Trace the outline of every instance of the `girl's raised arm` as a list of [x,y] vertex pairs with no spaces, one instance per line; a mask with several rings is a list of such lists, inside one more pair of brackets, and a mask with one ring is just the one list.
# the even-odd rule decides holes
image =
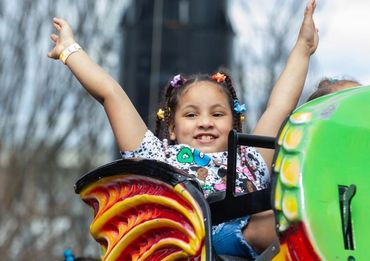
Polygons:
[[138,147],[147,129],[147,127],[121,86],[108,74],[102,68],[92,61],[86,53],[76,45],[72,30],[66,21],[58,18],[53,18],[53,25],[59,34],[52,34],[51,38],[55,45],[53,49],[48,54],[49,58],[59,59],[61,54],[67,54],[65,50],[73,45],[74,49],[64,62],[86,90],[98,101],[103,105],[109,120],[119,148],[122,151],[134,150]]
[[[276,136],[283,122],[286,118],[296,106],[303,89],[308,70],[310,56],[315,52],[318,44],[318,32],[314,25],[313,14],[316,7],[316,0],[310,0],[305,10],[304,17],[300,30],[296,44],[290,54],[286,65],[283,71],[275,85],[270,96],[266,109],[262,116],[257,123],[256,127],[252,133],[256,135]],[[268,166],[271,166],[274,151],[266,149],[259,149],[259,150]]]

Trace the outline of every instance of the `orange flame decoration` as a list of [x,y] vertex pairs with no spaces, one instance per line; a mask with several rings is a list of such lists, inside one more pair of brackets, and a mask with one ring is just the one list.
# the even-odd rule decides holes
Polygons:
[[119,175],[104,178],[88,186],[81,191],[80,195],[83,200],[94,209],[94,219],[90,227],[91,235],[101,244],[103,251],[103,260],[172,260],[180,258],[190,258],[187,260],[203,260],[205,256],[205,230],[202,212],[199,206],[181,183],[174,187],[154,179],[132,175]]

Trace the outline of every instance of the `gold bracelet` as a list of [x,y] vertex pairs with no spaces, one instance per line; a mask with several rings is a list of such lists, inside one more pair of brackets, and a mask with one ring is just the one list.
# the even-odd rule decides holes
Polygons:
[[81,49],[82,49],[80,45],[76,43],[74,43],[72,44],[62,51],[59,57],[60,60],[65,64],[67,59],[72,53],[76,52]]

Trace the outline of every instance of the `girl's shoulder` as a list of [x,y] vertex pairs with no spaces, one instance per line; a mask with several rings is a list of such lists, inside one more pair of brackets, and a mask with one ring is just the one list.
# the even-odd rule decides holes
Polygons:
[[160,140],[149,130],[147,130],[139,146],[136,150],[130,151],[121,151],[120,153],[123,159],[124,158],[133,158],[137,157],[148,158],[150,159],[152,155],[155,155],[162,151],[163,144],[161,140]]

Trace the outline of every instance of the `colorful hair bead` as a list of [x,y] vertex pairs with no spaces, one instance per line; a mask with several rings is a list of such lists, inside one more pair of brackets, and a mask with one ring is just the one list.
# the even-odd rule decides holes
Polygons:
[[173,77],[173,80],[170,81],[170,85],[174,88],[178,88],[182,86],[185,83],[186,79],[182,76],[179,74]]
[[160,120],[164,120],[165,112],[165,111],[160,108],[157,113],[157,118]]
[[223,83],[225,81],[226,77],[227,76],[219,72],[216,73],[211,76],[211,79],[217,81],[217,83]]
[[237,114],[244,113],[246,110],[246,105],[244,104],[240,104],[240,103],[236,98],[234,101],[234,106],[233,108],[234,112],[239,113]]

